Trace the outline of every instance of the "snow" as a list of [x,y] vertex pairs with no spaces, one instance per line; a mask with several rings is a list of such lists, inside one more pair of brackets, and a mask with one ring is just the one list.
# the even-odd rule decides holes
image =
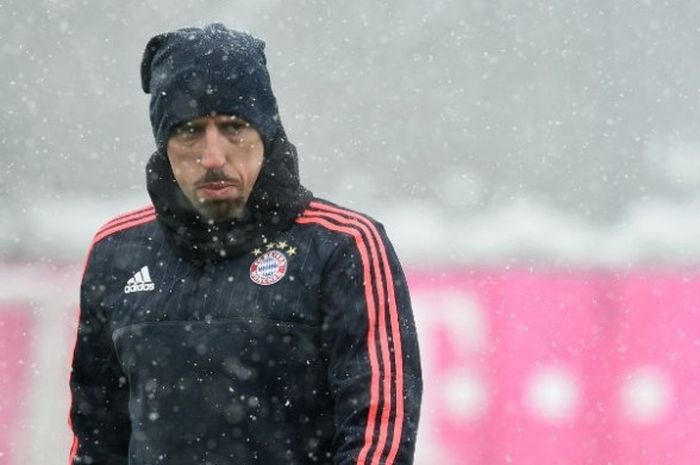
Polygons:
[[[32,314],[42,316],[34,340],[41,351],[37,364],[40,379],[28,394],[32,407],[17,463],[60,463],[66,454],[43,454],[40,438],[49,438],[48,450],[63,450],[71,439],[55,433],[66,428],[56,397],[67,398],[66,383],[50,396],[42,390],[62,379],[65,364],[55,364],[56,351],[65,359],[74,335],[74,308],[62,308],[77,299],[79,271],[97,229],[113,217],[148,204],[142,168],[153,146],[148,117],[148,99],[140,90],[137,66],[149,36],[175,27],[219,21],[264,37],[273,84],[287,132],[299,149],[302,182],[321,197],[367,213],[383,223],[405,267],[415,269],[471,269],[475,267],[588,269],[691,268],[700,264],[700,136],[697,2],[498,2],[422,1],[396,6],[359,1],[334,4],[327,2],[247,1],[234,8],[227,2],[151,2],[147,5],[41,0],[0,4],[3,110],[0,115],[4,170],[0,170],[0,293],[11,301],[32,296]],[[627,373],[615,395],[630,421],[647,426],[667,417],[681,388],[661,366],[641,366]],[[558,365],[531,372],[522,394],[533,414],[548,423],[564,421],[586,403],[576,371]],[[456,294],[416,296],[416,310],[438,303],[445,313],[416,312],[420,329],[437,325],[438,316],[446,318],[454,332],[447,339],[465,355],[499,343],[487,339],[488,324],[475,303]],[[426,409],[448,404],[456,421],[476,421],[494,404],[494,390],[485,374],[461,365],[441,387],[426,383]],[[495,461],[525,464],[524,458],[505,451]],[[421,463],[452,463],[448,456],[431,456]],[[437,356],[425,343],[425,360]],[[430,435],[430,414],[421,433]],[[231,370],[244,370],[232,360]]]
[[[610,224],[600,224],[560,210],[548,205],[522,198],[486,211],[470,214],[448,213],[428,203],[410,202],[368,206],[365,210],[384,224],[402,260],[411,266],[449,264],[459,265],[604,267],[618,269],[639,266],[688,266],[700,263],[700,215],[698,202],[676,202],[660,199],[633,205],[620,221]],[[80,261],[84,258],[93,236],[99,227],[115,216],[142,207],[150,202],[144,193],[107,201],[92,200],[83,195],[65,194],[57,198],[43,198],[26,210],[25,215],[0,225],[0,248],[7,258]]]
[[700,216],[695,213],[698,206],[695,202],[681,203],[659,200],[633,206],[620,221],[612,224],[600,224],[540,203],[525,199],[518,199],[488,211],[471,215],[448,215],[428,205],[393,205],[384,212],[383,219],[401,257],[413,264],[435,264],[446,263],[472,265],[529,265],[622,268],[652,265],[690,265],[700,261]]

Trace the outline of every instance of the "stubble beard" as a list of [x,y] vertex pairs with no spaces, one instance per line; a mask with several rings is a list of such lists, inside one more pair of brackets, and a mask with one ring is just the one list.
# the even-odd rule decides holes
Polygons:
[[242,218],[245,211],[245,201],[241,198],[221,200],[208,200],[197,198],[192,203],[196,211],[205,219],[213,222],[230,220]]
[[[197,212],[206,220],[212,222],[240,219],[244,215],[246,200],[243,191],[243,186],[235,180],[227,176],[223,171],[217,170],[209,170],[198,184],[197,183],[191,192],[190,201]],[[238,190],[240,195],[231,198],[211,200],[200,197],[197,191],[197,186],[205,182],[218,182],[225,181],[230,183]]]

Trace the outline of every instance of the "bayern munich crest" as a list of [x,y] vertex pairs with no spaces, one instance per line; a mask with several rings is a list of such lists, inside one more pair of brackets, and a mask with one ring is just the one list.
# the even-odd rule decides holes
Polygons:
[[250,270],[250,277],[252,281],[260,285],[269,285],[274,284],[281,280],[286,275],[288,264],[285,254],[278,250],[271,250],[260,255],[251,265]]
[[297,248],[290,245],[285,241],[267,242],[264,248],[257,248],[251,252],[256,258],[250,266],[250,277],[252,281],[260,285],[271,285],[277,283],[286,275],[288,268],[288,257],[291,257],[297,253]]

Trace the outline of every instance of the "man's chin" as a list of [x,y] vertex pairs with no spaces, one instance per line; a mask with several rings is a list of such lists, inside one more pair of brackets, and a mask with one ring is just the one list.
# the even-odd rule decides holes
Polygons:
[[210,221],[222,221],[235,219],[239,219],[243,216],[245,209],[245,203],[240,200],[204,200],[200,199],[195,205],[195,208],[201,216]]

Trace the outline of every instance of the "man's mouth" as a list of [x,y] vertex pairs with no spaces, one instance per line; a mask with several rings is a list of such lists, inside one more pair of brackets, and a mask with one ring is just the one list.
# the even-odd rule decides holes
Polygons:
[[218,181],[214,182],[201,183],[197,188],[198,191],[202,200],[216,200],[229,198],[234,195],[238,188],[235,183],[228,181]]

